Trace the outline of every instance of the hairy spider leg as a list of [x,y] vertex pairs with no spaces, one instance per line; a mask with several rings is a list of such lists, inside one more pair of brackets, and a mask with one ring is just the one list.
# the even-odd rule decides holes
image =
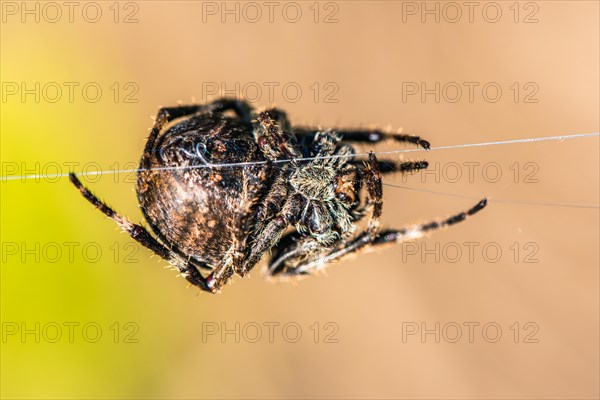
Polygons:
[[135,240],[155,253],[178,269],[182,276],[186,278],[189,282],[204,291],[213,293],[216,291],[211,289],[196,267],[191,264],[180,255],[170,250],[156,240],[145,228],[140,225],[132,223],[130,220],[114,211],[110,206],[103,202],[82,184],[75,174],[71,173],[69,175],[70,180],[87,200],[107,216],[117,223],[122,230],[126,232]]
[[[378,167],[381,173],[383,174],[398,173],[396,172],[407,173],[412,172],[428,168],[429,164],[428,162],[423,160],[417,161],[396,162],[392,160],[378,160]],[[352,161],[352,164],[356,166],[360,165],[361,161]]]
[[[342,135],[342,141],[348,142],[367,143],[378,143],[385,140],[394,140],[398,142],[415,144],[427,150],[430,150],[430,143],[419,136],[413,135],[390,133],[375,129],[346,129],[335,129],[335,131]],[[311,138],[320,130],[313,128],[300,127],[293,130],[295,134],[299,139],[303,137]]]
[[[343,129],[336,129],[335,132],[339,133],[342,137],[342,142],[374,143],[378,143],[385,140],[394,140],[398,142],[404,142],[418,145],[427,150],[430,150],[430,143],[419,136],[398,134],[384,132],[380,130],[365,130]],[[398,162],[390,160],[379,160],[379,169],[382,174],[394,173],[399,172],[405,173],[428,168],[428,162],[423,160],[416,161]],[[311,128],[298,128],[293,130],[300,141],[308,141],[313,140],[316,134],[321,131]],[[362,162],[358,160],[350,162],[356,166],[360,166]]]
[[429,232],[464,221],[469,217],[475,214],[487,206],[487,200],[485,198],[481,200],[474,206],[469,209],[442,220],[435,220],[428,223],[394,230],[386,230],[381,232],[371,244],[374,246],[392,243],[400,243],[408,239],[420,238]]
[[297,158],[301,158],[302,154],[297,148],[297,140],[290,128],[290,124],[284,111],[274,108],[259,113],[257,117],[258,124],[254,130],[254,134],[257,145],[264,155],[267,160],[276,160]]
[[289,225],[294,224],[297,220],[302,201],[299,196],[293,196],[287,200],[282,208],[275,217],[270,220],[263,228],[259,230],[257,234],[249,256],[245,259],[243,264],[238,273],[243,276],[252,269],[266,251],[275,246],[279,241],[282,234]]
[[[359,237],[346,246],[333,252],[325,257],[322,261],[324,263],[330,263],[335,260],[339,261],[344,257],[363,249],[369,248],[386,244],[396,243],[400,243],[406,240],[415,239],[422,237],[429,232],[435,230],[461,222],[484,208],[487,204],[487,200],[483,199],[468,210],[454,215],[448,218],[441,220],[436,220],[425,224],[394,230],[388,230],[382,231],[372,240],[365,239],[364,236]],[[298,267],[298,273],[305,273],[312,269],[318,269],[323,266],[313,263]]]
[[[259,205],[259,202],[264,196],[263,192],[271,186],[265,186],[266,178],[272,174],[272,164],[268,164],[259,166],[243,167],[244,175],[243,193],[242,198],[249,198],[254,200],[241,205],[236,214],[236,218],[240,221],[240,225],[232,229],[231,233],[232,243],[231,250],[224,255],[223,261],[207,278],[209,287],[217,289],[227,282],[234,272],[243,277],[251,268],[246,263],[248,255],[246,250],[247,242],[253,240],[249,237],[255,227],[250,224],[251,220],[249,216],[254,214]],[[261,169],[259,173],[250,171],[250,168],[256,169],[260,167]]]

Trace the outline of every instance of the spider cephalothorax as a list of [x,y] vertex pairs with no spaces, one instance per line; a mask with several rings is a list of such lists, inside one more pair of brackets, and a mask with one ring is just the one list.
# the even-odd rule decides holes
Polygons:
[[[208,104],[161,109],[146,144],[138,173],[137,190],[140,206],[156,238],[144,228],[119,215],[82,185],[75,175],[71,174],[71,180],[88,200],[118,224],[135,239],[175,266],[188,281],[205,291],[216,292],[234,273],[243,276],[252,269],[266,252],[273,251],[267,271],[268,275],[295,276],[317,270],[332,261],[366,248],[417,237],[430,230],[461,221],[485,207],[485,199],[469,210],[446,219],[404,229],[380,231],[379,224],[383,205],[381,174],[412,171],[428,167],[425,161],[410,162],[378,161],[372,152],[366,161],[357,160],[351,142],[375,143],[386,139],[416,144],[428,150],[430,144],[416,136],[384,133],[376,130],[326,130],[292,127],[283,111],[277,109],[255,112],[245,101],[219,100]],[[359,222],[368,216],[366,227],[360,229]]]

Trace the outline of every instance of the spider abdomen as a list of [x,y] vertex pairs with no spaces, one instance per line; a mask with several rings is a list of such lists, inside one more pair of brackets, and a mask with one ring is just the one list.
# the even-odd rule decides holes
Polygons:
[[138,172],[137,191],[141,207],[147,220],[156,234],[165,242],[176,244],[179,251],[211,266],[219,262],[231,246],[233,240],[231,232],[241,224],[242,205],[251,201],[254,194],[248,192],[246,183],[249,174],[254,173],[258,166],[238,167],[214,167],[218,165],[263,160],[255,143],[251,130],[243,124],[224,116],[206,114],[191,117],[172,126],[162,134],[150,159],[151,170]]

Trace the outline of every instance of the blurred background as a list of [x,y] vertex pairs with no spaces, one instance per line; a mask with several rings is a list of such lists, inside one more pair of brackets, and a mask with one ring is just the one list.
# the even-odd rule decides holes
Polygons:
[[[388,155],[387,159],[428,159],[429,173],[385,177],[383,227],[399,227],[456,213],[489,196],[489,207],[469,220],[417,242],[400,245],[332,265],[324,274],[290,284],[263,281],[259,267],[212,297],[190,287],[150,251],[139,246],[81,197],[66,178],[47,176],[24,180],[14,177],[136,168],[158,107],[206,101],[223,94],[248,98],[258,107],[274,105],[287,110],[293,123],[330,127],[380,127],[423,135],[434,147],[599,131],[599,5],[593,1],[457,2],[344,1],[326,2],[232,2],[162,1],[45,3],[1,2],[1,247],[1,396],[5,398],[599,398],[599,137]],[[100,197],[136,222],[143,220],[135,195],[135,175],[123,173],[87,176],[83,181]],[[388,152],[405,147],[388,143],[377,148]]]

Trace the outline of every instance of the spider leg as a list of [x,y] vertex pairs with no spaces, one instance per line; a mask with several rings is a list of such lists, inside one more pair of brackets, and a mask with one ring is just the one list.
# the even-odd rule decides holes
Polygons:
[[408,239],[420,238],[429,232],[464,221],[464,220],[485,208],[487,204],[487,199],[482,199],[474,206],[467,210],[442,220],[435,220],[428,223],[396,230],[387,230],[380,232],[380,233],[371,244],[374,246],[389,243],[399,243]]
[[[417,171],[422,169],[426,169],[429,165],[427,161],[418,161],[396,162],[392,160],[379,160],[378,165],[379,169],[382,174],[395,173],[397,172],[406,173]],[[359,161],[352,161],[351,164],[358,167],[363,162]]]
[[289,225],[296,223],[300,214],[301,208],[303,201],[300,195],[296,196],[292,196],[284,205],[279,213],[265,225],[255,237],[254,244],[253,242],[248,257],[244,259],[242,264],[237,268],[236,272],[242,277],[253,268],[265,252],[276,245],[279,241],[282,234]]
[[[342,140],[346,142],[369,143],[378,143],[385,140],[394,140],[398,142],[409,143],[418,145],[424,149],[428,150],[430,147],[430,143],[419,136],[413,135],[400,134],[390,133],[374,129],[367,130],[361,129],[336,129],[335,131],[342,135]],[[300,139],[304,137],[312,138],[319,130],[311,128],[300,127],[294,129],[295,135]]]
[[277,109],[269,109],[258,114],[257,119],[258,123],[254,131],[255,140],[259,148],[263,153],[267,160],[276,160],[297,158],[301,158],[302,154],[297,148],[297,141],[295,136],[291,130],[290,125],[285,112]]
[[229,266],[228,268],[237,273],[246,273],[242,266],[247,255],[247,244],[254,227],[251,223],[255,220],[249,216],[255,215],[256,211],[259,207],[259,201],[264,197],[265,185],[267,178],[271,173],[272,165],[267,163],[267,167],[259,172],[246,173],[244,168],[243,186],[241,198],[253,200],[243,202],[240,207],[236,212],[235,220],[239,221],[239,225],[234,226],[231,230],[232,244],[230,254],[227,254],[225,258],[227,260],[224,264]]
[[370,216],[367,229],[364,233],[365,237],[370,238],[374,238],[377,234],[379,230],[381,214],[382,214],[383,200],[382,178],[377,159],[373,152],[370,152],[367,166],[364,170],[363,175],[367,186],[368,202],[368,207],[371,207]]
[[245,101],[241,100],[224,98],[222,99],[216,100],[207,105],[210,111],[215,112],[223,112],[228,110],[232,110],[244,123],[250,124],[252,119],[254,115],[252,107]]
[[69,177],[71,182],[75,185],[82,195],[93,205],[119,225],[121,229],[129,234],[134,239],[177,268],[181,274],[191,283],[204,291],[213,293],[217,290],[208,285],[207,281],[200,273],[195,266],[178,254],[170,250],[160,243],[143,227],[133,223],[113,210],[110,206],[100,200],[82,184],[75,174],[70,173]]
[[[315,252],[319,247],[317,242],[304,236],[299,231],[294,231],[282,237],[282,238],[275,248],[268,266],[264,272],[267,277],[279,276],[288,276],[304,274],[308,274],[308,272],[297,272],[298,268],[307,263],[312,262],[317,262],[331,250],[323,252]],[[331,245],[334,246],[342,242],[341,238]]]
[[313,269],[320,269],[325,264],[340,260],[345,257],[362,250],[369,248],[386,244],[399,243],[407,240],[420,238],[429,232],[443,227],[448,226],[464,221],[470,216],[483,209],[488,201],[484,199],[468,210],[454,215],[448,218],[441,220],[435,220],[425,224],[393,230],[387,230],[380,232],[373,238],[363,233],[353,240],[348,242],[344,247],[335,250],[324,257],[317,262],[308,263],[297,268],[296,274],[300,274],[305,273]]
[[[379,172],[383,175],[399,172],[404,173],[411,173],[428,167],[428,161],[419,161],[397,162],[390,160],[379,160],[377,161]],[[368,206],[368,205],[352,211],[353,216],[356,218],[360,217],[361,218],[365,216]],[[349,163],[359,168],[364,161],[354,160]],[[357,187],[357,192],[361,188]]]

